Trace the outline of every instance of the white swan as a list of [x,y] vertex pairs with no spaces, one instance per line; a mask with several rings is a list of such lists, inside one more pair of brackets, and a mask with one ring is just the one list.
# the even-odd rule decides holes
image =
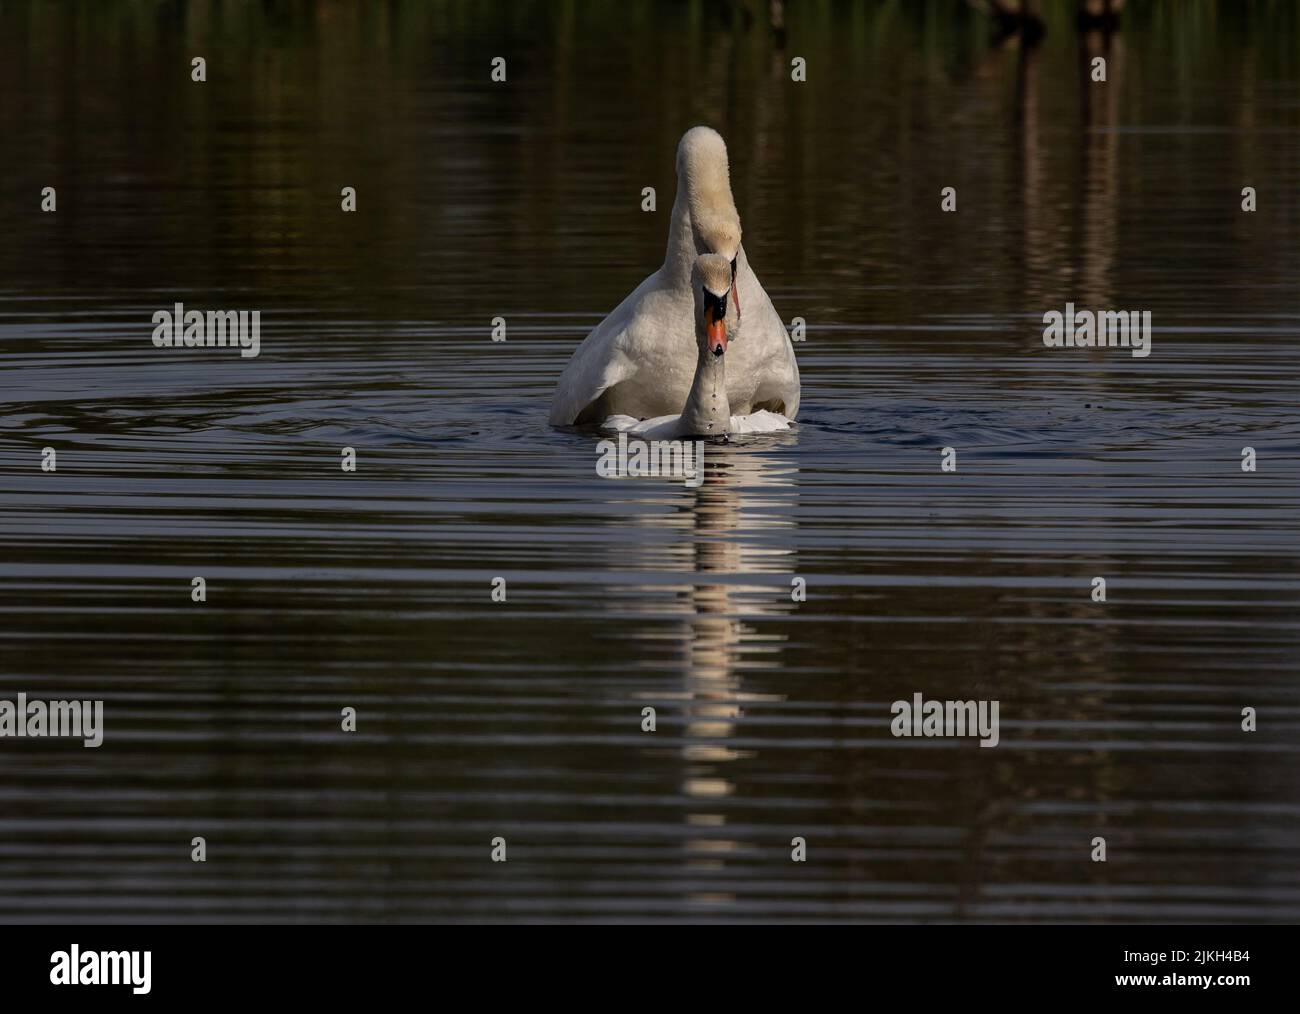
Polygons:
[[747,334],[742,338],[740,316],[731,297],[732,273],[730,265],[723,255],[705,254],[696,259],[691,278],[697,352],[693,379],[681,413],[640,420],[625,414],[617,414],[604,419],[602,429],[625,432],[651,439],[672,439],[685,436],[717,436],[740,433],[763,433],[789,429],[791,419],[767,409],[733,415],[731,410],[726,362],[749,341]]
[[740,221],[731,192],[725,142],[715,130],[700,126],[686,131],[677,148],[677,186],[665,262],[590,333],[574,353],[558,382],[550,416],[552,426],[599,421],[619,413],[642,419],[676,412],[683,406],[693,381],[690,368],[693,304],[690,275],[697,255],[717,253],[730,265],[732,299],[744,322],[746,340],[738,346],[728,373],[727,392],[731,407],[743,415],[766,409],[793,419],[799,408],[800,379],[792,345],[783,324],[747,260],[741,241]]

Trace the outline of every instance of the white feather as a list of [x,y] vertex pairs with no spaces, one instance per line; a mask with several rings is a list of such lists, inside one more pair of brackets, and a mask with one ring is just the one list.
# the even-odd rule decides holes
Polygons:
[[[688,436],[710,436],[714,434],[696,434],[684,432],[680,424],[681,414],[667,415],[641,420],[623,414],[607,417],[601,425],[601,429],[613,432],[623,432],[646,439],[675,439]],[[758,434],[789,430],[792,420],[783,415],[765,410],[730,416],[728,434]]]

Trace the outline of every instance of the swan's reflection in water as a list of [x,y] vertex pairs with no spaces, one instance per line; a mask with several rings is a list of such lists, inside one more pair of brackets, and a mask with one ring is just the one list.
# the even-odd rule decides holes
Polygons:
[[[686,802],[684,819],[688,830],[683,843],[687,878],[722,869],[727,857],[740,853],[747,846],[727,834],[726,802],[738,789],[727,767],[748,754],[727,743],[743,720],[747,704],[784,700],[784,696],[746,691],[741,669],[779,668],[786,636],[761,631],[763,617],[785,615],[797,608],[790,591],[797,571],[795,545],[797,468],[778,445],[749,443],[706,447],[704,483],[690,492],[689,523],[682,531],[686,555],[674,554],[695,576],[679,595],[682,686],[680,697],[683,731],[681,792]],[[688,890],[685,901],[695,906],[724,907],[735,899],[728,891]],[[681,514],[657,513],[647,523],[681,526]],[[700,575],[716,575],[716,580],[701,580]],[[782,437],[781,444],[793,443],[793,437]]]

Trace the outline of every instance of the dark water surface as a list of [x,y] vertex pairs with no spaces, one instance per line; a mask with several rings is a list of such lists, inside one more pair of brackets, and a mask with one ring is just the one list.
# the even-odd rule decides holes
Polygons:
[[[0,740],[0,918],[7,920],[847,919],[864,920],[1296,920],[1300,915],[1300,359],[1300,16],[1291,4],[1133,1],[1117,36],[1079,36],[1067,6],[1053,5],[1042,46],[990,48],[988,23],[958,3],[792,3],[784,53],[764,26],[730,31],[705,3],[0,4],[0,696],[103,698],[108,730],[98,751],[64,740]],[[708,449],[705,484],[598,478],[594,436],[546,427],[550,390],[575,343],[663,258],[678,136],[699,121],[725,133],[748,254],[783,318],[805,317],[802,413],[793,432]],[[261,356],[152,347],[152,313],[173,304],[262,310]],[[893,738],[889,704],[914,695],[1000,700],[1002,744]],[[1151,310],[1154,353],[1043,348],[1041,315],[1069,300],[1082,307]],[[1108,57],[1107,84],[1087,81],[1092,55]],[[942,186],[958,189],[957,214],[938,211]],[[339,211],[340,187],[357,188],[358,213]],[[488,861],[493,836],[508,840],[508,863]],[[38,211],[43,186],[57,187],[57,213]],[[508,58],[507,83],[488,81],[495,55]],[[789,861],[793,836],[807,838],[809,862]],[[208,59],[207,83],[188,80],[194,55]],[[958,472],[940,472],[941,447],[957,448]],[[658,212],[639,210],[643,186],[657,187]],[[788,80],[795,55],[808,59],[807,83]],[[1258,709],[1258,732],[1240,731],[1242,707]],[[206,837],[208,862],[190,862],[192,837]],[[1239,210],[1246,185],[1258,188],[1258,213]],[[357,473],[340,471],[341,447],[357,449]],[[1108,578],[1108,602],[1091,601],[1092,577]],[[207,603],[190,601],[192,576],[206,577]],[[358,731],[340,731],[341,708],[358,709]],[[639,730],[645,706],[658,709],[658,732]],[[41,472],[42,447],[57,449],[57,473]],[[490,601],[493,577],[507,579],[508,602]]]

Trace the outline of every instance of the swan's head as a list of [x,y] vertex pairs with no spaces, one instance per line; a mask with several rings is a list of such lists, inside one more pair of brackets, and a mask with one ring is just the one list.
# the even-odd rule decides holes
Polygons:
[[732,286],[732,269],[729,261],[722,254],[703,254],[698,257],[692,270],[692,287],[695,305],[695,324],[697,341],[701,349],[716,358],[724,354],[730,340],[735,340],[739,325],[739,314],[732,312],[732,301],[728,299]]
[[[730,187],[727,149],[721,135],[709,127],[697,126],[687,131],[679,143],[677,155],[677,172],[679,184],[685,190],[697,254],[719,254],[728,262],[734,279],[742,236],[740,221]],[[739,313],[739,297],[733,293]]]

